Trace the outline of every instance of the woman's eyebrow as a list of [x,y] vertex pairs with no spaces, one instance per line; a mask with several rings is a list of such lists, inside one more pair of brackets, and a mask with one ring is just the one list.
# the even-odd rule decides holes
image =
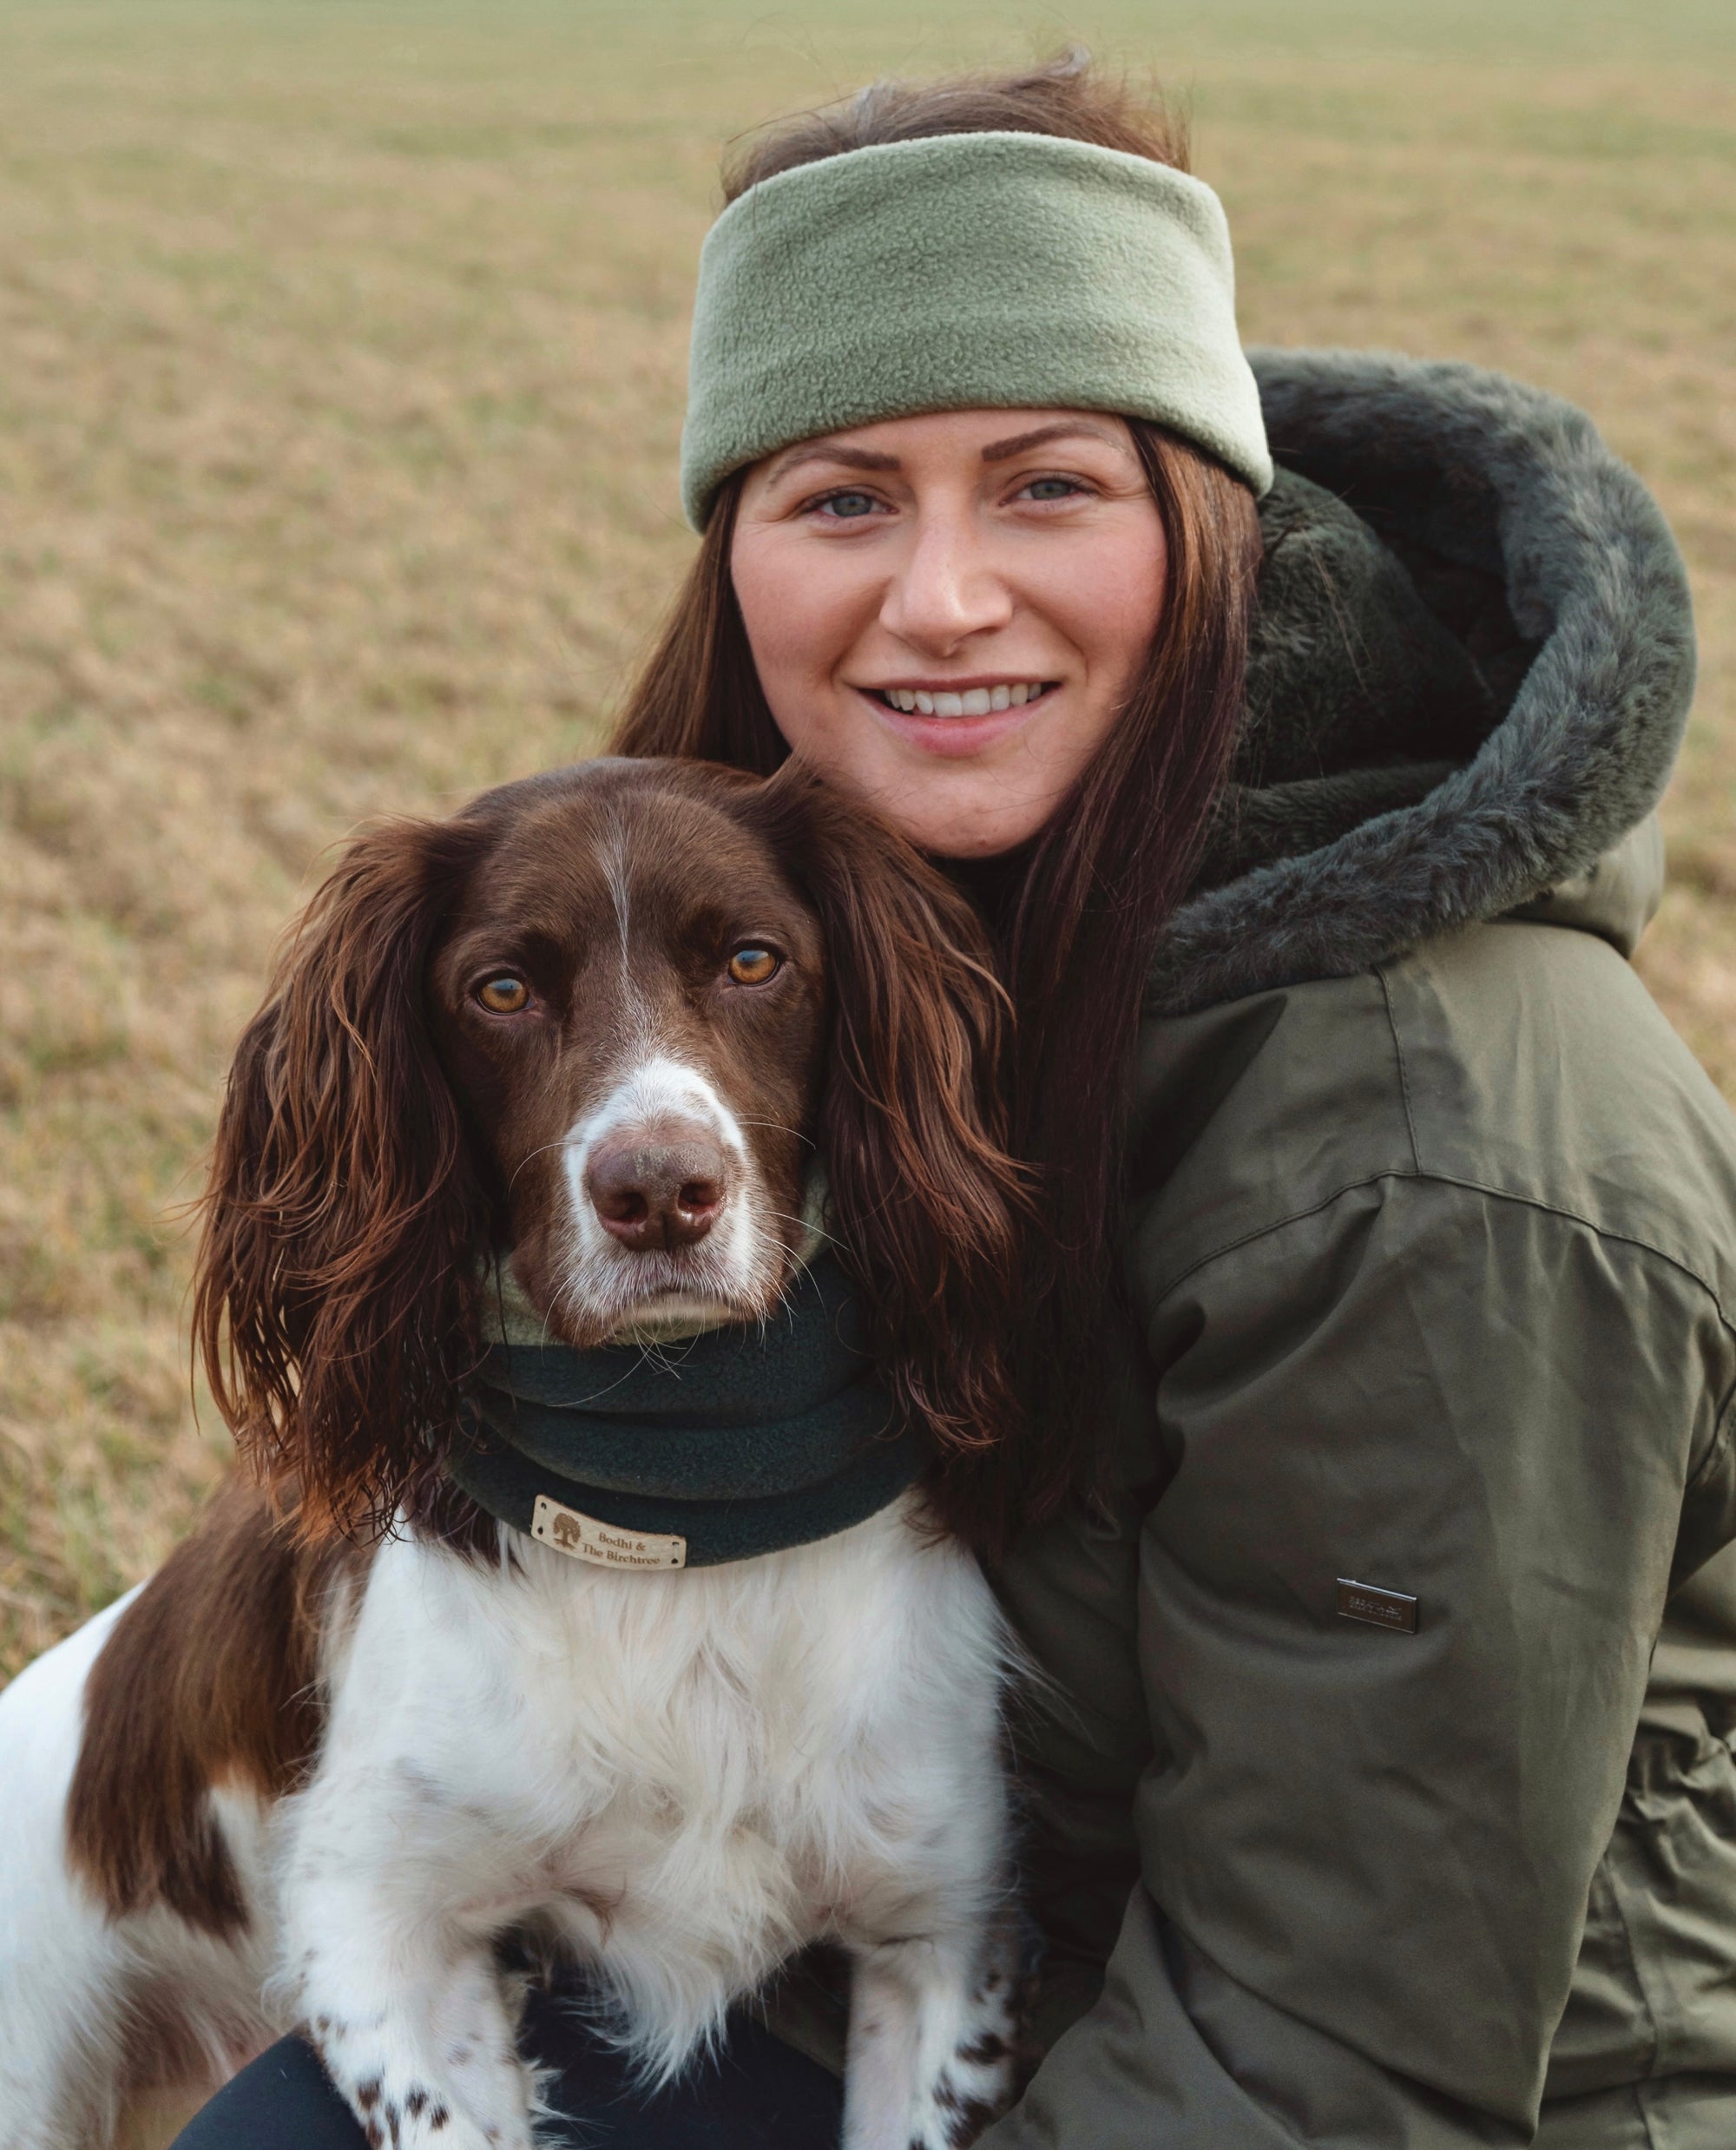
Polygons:
[[1069,420],[1052,422],[1023,433],[984,446],[981,452],[983,463],[993,464],[1058,438],[1083,436],[1092,437],[1117,447],[1126,444],[1108,430],[1085,420]]
[[854,448],[841,444],[822,441],[807,443],[791,450],[773,464],[766,476],[766,483],[774,483],[788,471],[809,461],[828,461],[865,470],[891,471],[902,468],[898,457],[884,453]]
[[[778,459],[766,473],[766,483],[775,483],[792,470],[810,462],[826,461],[860,470],[882,472],[899,470],[903,467],[898,457],[824,439],[799,444]],[[1069,437],[1092,437],[1115,448],[1126,444],[1108,429],[1081,418],[1052,422],[1013,437],[985,445],[980,453],[983,464],[993,464],[1051,441]]]

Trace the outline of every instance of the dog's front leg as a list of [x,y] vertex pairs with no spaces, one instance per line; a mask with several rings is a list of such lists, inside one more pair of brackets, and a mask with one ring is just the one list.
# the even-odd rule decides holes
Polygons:
[[856,1956],[852,1984],[845,2086],[844,2150],[960,2150],[1010,2102],[1013,2093],[1018,1951],[1010,1923],[970,1934],[903,1937],[864,1949]]
[[[411,1813],[363,1796],[348,1811],[304,1805],[286,1873],[284,1928],[288,1964],[309,2038],[372,2144],[397,2150],[530,2150],[533,2081],[517,2054],[515,2020],[489,1946],[492,1923],[457,1904]],[[483,1862],[468,1864],[474,1883]]]

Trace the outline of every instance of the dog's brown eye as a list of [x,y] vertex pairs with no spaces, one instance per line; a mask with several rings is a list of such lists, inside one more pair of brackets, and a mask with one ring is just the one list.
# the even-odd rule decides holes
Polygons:
[[757,985],[767,982],[780,967],[780,960],[774,951],[759,945],[749,944],[737,949],[732,955],[727,966],[728,975],[734,983],[745,985]]
[[529,1003],[529,990],[522,979],[511,974],[503,974],[488,980],[477,990],[477,997],[483,1006],[491,1012],[508,1014],[520,1012]]

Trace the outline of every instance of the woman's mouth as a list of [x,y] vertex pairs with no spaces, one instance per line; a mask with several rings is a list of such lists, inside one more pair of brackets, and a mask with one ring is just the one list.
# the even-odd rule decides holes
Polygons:
[[990,685],[976,685],[956,690],[894,687],[865,690],[885,707],[901,713],[950,718],[982,716],[1023,707],[1038,700],[1057,683],[1051,681],[1011,681]]
[[896,684],[857,689],[884,725],[920,753],[948,761],[967,760],[994,751],[1001,741],[1017,733],[1032,720],[1034,707],[1060,689],[1056,681],[979,680],[954,687]]

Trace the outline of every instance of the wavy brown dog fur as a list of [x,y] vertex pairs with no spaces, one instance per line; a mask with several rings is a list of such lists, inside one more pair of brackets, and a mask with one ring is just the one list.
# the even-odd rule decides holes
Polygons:
[[311,1549],[271,1510],[264,1492],[237,1482],[220,1493],[199,1525],[122,1615],[92,1669],[86,1694],[86,1730],[67,1800],[69,1861],[115,1917],[162,1903],[202,1931],[224,1938],[245,1928],[248,1916],[236,1873],[207,1814],[208,1789],[227,1783],[271,1799],[288,1789],[312,1754],[320,1724],[314,1685],[320,1628],[336,1583],[366,1556],[342,1541]]

